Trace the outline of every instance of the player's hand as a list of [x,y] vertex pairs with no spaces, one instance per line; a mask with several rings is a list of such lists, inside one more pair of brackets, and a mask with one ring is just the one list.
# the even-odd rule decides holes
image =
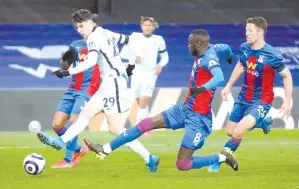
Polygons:
[[55,75],[59,78],[61,78],[65,77],[70,76],[70,74],[68,70],[57,70],[51,74],[54,75]]
[[291,113],[291,101],[287,100],[286,99],[283,103],[279,112],[282,113],[282,118],[286,117],[288,119],[290,117]]
[[225,87],[221,92],[222,99],[225,101],[228,101],[227,95],[231,93],[231,89],[229,87]]
[[206,91],[206,88],[204,86],[196,87],[198,86],[190,88],[190,91],[191,95],[197,95],[202,93]]
[[139,63],[141,60],[141,56],[136,56],[135,62]]
[[61,60],[60,63],[60,68],[63,70],[68,70],[70,66],[66,61]]
[[130,65],[130,63],[126,69],[127,75],[130,77],[133,73],[133,71],[135,67],[135,65]]
[[230,57],[226,55],[226,59],[229,64],[232,64],[232,56],[230,56]]
[[162,72],[162,66],[158,64],[157,66],[156,64],[156,69],[155,74],[158,75]]
[[77,53],[75,49],[71,48],[70,49],[63,53],[62,58],[63,61],[68,63],[70,65],[73,63],[77,55]]

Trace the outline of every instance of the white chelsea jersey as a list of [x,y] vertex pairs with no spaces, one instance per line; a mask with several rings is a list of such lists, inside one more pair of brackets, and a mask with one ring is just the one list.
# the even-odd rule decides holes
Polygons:
[[126,73],[125,65],[122,63],[121,58],[119,54],[118,44],[123,43],[127,40],[128,40],[126,36],[125,35],[112,32],[101,27],[97,27],[88,37],[87,41],[88,51],[90,52],[94,51],[98,53],[98,57],[97,62],[99,65],[101,74],[101,78],[104,80],[105,77],[116,77]]
[[133,47],[135,55],[141,57],[141,61],[140,62],[136,62],[136,66],[134,72],[135,73],[150,72],[154,72],[156,67],[157,63],[158,54],[166,51],[166,45],[164,40],[162,36],[158,35],[153,35],[149,37],[145,37],[142,33],[140,33],[135,32],[130,35],[130,42]]

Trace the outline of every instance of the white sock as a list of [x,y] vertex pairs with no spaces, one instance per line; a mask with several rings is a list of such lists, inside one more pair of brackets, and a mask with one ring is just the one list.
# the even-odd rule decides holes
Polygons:
[[137,121],[136,119],[137,123],[135,124],[137,124],[142,120],[148,117],[149,115],[149,110],[148,105],[145,109],[139,108],[138,110]]
[[103,149],[105,153],[111,153],[112,151],[110,144],[111,143],[108,143],[103,145]]
[[71,140],[79,134],[84,131],[84,129],[88,126],[89,122],[89,120],[85,118],[79,117],[77,121],[69,127],[65,133],[61,136],[61,140],[62,139],[64,143],[66,143]]
[[138,154],[144,159],[146,163],[149,163],[149,158],[150,154],[148,150],[147,152],[147,148],[146,150],[145,147],[137,140],[133,140],[135,141],[132,141],[128,143],[125,144],[133,151]]
[[223,162],[226,161],[226,156],[222,154],[218,154],[219,156],[219,162]]

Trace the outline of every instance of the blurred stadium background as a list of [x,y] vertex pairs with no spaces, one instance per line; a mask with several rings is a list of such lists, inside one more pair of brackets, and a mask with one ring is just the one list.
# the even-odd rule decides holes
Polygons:
[[[154,114],[184,99],[190,71],[190,63],[194,59],[188,54],[187,43],[187,37],[191,30],[197,28],[205,28],[211,33],[212,43],[228,43],[236,53],[240,44],[244,41],[244,23],[247,17],[258,15],[263,16],[267,19],[269,26],[266,39],[271,44],[280,49],[293,75],[295,87],[299,86],[299,13],[298,9],[299,1],[293,0],[252,1],[240,0],[212,0],[208,1],[196,0],[188,0],[184,1],[176,0],[169,1],[161,0],[144,1],[138,0],[89,0],[85,1],[75,0],[71,2],[67,0],[15,0],[11,1],[1,0],[0,13],[0,35],[1,39],[0,44],[0,96],[3,100],[0,111],[0,118],[2,122],[0,130],[27,131],[29,121],[36,120],[41,122],[44,130],[51,130],[51,119],[58,101],[69,83],[68,79],[61,80],[51,76],[51,72],[57,69],[59,60],[62,53],[72,41],[80,38],[70,22],[70,14],[78,9],[86,8],[98,15],[98,20],[104,27],[113,31],[128,34],[140,30],[139,24],[140,16],[154,16],[161,25],[155,32],[165,38],[170,57],[170,61],[159,77],[156,92],[151,103],[151,113]],[[289,129],[298,128],[299,114],[298,106],[294,106],[291,120],[280,120],[276,110],[280,107],[284,93],[281,87],[283,83],[278,76],[275,83],[277,87],[275,91],[276,97],[272,113],[275,119],[275,126]],[[219,118],[214,123],[214,127],[219,129],[225,126],[225,118],[231,107],[220,109],[223,101],[216,94],[213,109],[214,116]],[[222,59],[222,68],[225,74],[225,80],[229,78],[234,65],[230,66]],[[236,98],[242,80],[240,80],[232,96]],[[295,88],[293,96],[299,95],[299,89]],[[298,99],[294,98],[294,104],[298,104]],[[131,116],[132,124],[135,118]],[[94,129],[99,129],[99,125]],[[234,62],[238,61],[235,57]]]
[[[165,39],[170,58],[169,63],[158,78],[157,87],[150,104],[150,111],[152,115],[165,109],[171,105],[183,100],[186,94],[188,81],[193,59],[189,54],[187,46],[187,39],[190,31],[196,28],[206,28],[210,33],[213,43],[228,43],[236,53],[240,44],[245,40],[244,33],[244,23],[249,16],[264,16],[269,24],[266,40],[281,51],[293,76],[294,85],[292,114],[290,119],[282,120],[278,111],[284,97],[283,82],[278,76],[275,81],[275,99],[270,114],[275,120],[272,127],[279,128],[278,133],[286,129],[299,129],[299,121],[299,93],[299,0],[271,0],[267,1],[253,0],[162,0],[62,0],[0,0],[0,140],[0,154],[7,154],[6,147],[15,147],[23,144],[27,146],[39,144],[33,135],[26,135],[23,131],[28,131],[28,124],[33,120],[37,120],[41,123],[43,131],[51,131],[51,124],[54,111],[60,99],[70,80],[66,79],[61,80],[54,77],[50,74],[59,68],[59,60],[61,55],[72,41],[81,39],[71,24],[70,15],[76,10],[86,8],[98,15],[98,21],[103,27],[119,33],[130,34],[135,31],[140,31],[139,21],[141,16],[152,16],[156,18],[160,26],[155,33],[162,35]],[[213,102],[214,129],[218,130],[225,127],[227,118],[238,93],[242,81],[239,81],[233,90],[229,103],[223,103],[219,95],[219,88]],[[100,117],[89,126],[90,131],[106,130],[107,126],[104,117]],[[298,132],[295,130],[289,142],[287,134],[280,142],[292,143],[292,147],[298,152]],[[234,64],[230,66],[223,60],[221,64],[227,82],[238,58],[234,56]],[[135,124],[136,108],[133,104],[126,126]],[[220,139],[216,150],[220,148],[226,140],[224,131],[222,130]],[[8,180],[5,185],[0,185],[0,189],[13,188],[23,188],[16,185],[9,185]],[[33,150],[22,151],[15,156],[22,157]],[[24,144],[21,140],[22,136],[29,142]],[[40,150],[48,155],[52,151]],[[12,131],[18,133],[15,139]],[[171,143],[165,138],[163,143]],[[176,168],[173,162],[169,167]],[[294,179],[299,172],[295,170]],[[4,159],[0,158],[0,163],[4,163]],[[11,170],[6,173],[11,174],[15,170]],[[292,166],[299,168],[298,163]],[[227,187],[234,188],[225,182]],[[177,152],[173,146],[173,153]],[[253,185],[252,188],[260,188]],[[294,186],[284,188],[296,188]],[[40,186],[38,188],[48,188]],[[275,188],[274,184],[271,188]]]

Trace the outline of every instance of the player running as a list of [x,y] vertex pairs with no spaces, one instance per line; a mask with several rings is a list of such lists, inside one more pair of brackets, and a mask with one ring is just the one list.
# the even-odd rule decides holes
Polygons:
[[[276,71],[283,79],[285,94],[285,98],[281,107],[282,117],[289,118],[291,111],[291,102],[293,86],[292,81],[292,77],[288,68],[283,62],[283,59],[279,51],[269,44],[265,42],[265,36],[267,29],[267,23],[265,19],[261,17],[247,18],[246,31],[246,38],[247,42],[241,44],[240,49],[241,56],[225,88],[221,92],[222,98],[227,101],[227,95],[231,92],[231,88],[241,75],[244,73],[244,83],[239,94],[238,99],[235,103],[227,125],[227,134],[232,137],[227,142],[224,147],[231,149],[234,153],[239,146],[245,134],[252,129],[262,121],[270,110],[272,102],[274,98],[273,86]],[[218,172],[221,163],[216,163],[209,168],[209,171]]]
[[[133,56],[137,57],[134,73],[131,78],[131,87],[139,106],[137,117],[137,123],[149,116],[149,110],[148,105],[153,93],[158,75],[162,72],[162,68],[169,62],[169,58],[165,42],[162,36],[153,34],[154,30],[158,27],[157,21],[152,17],[142,17],[140,22],[142,33],[135,32],[130,35],[130,39],[132,42],[133,50],[129,51],[129,52],[133,53],[132,58]],[[121,54],[122,58],[125,58],[125,53],[126,48],[124,48]],[[160,59],[157,64],[158,54]],[[150,134],[149,132],[144,134]]]
[[[83,10],[76,11],[72,16],[72,20],[81,36],[87,39],[88,53],[87,59],[82,63],[68,70],[58,70],[53,73],[58,77],[66,77],[70,75],[74,75],[82,72],[92,67],[98,63],[101,73],[102,82],[99,88],[88,102],[80,114],[77,120],[62,136],[54,138],[43,133],[38,133],[38,138],[44,143],[58,150],[62,149],[68,141],[70,141],[87,127],[92,117],[103,111],[109,124],[109,130],[118,134],[125,130],[122,126],[122,119],[120,113],[125,112],[129,109],[131,105],[127,88],[127,72],[130,76],[135,65],[131,65],[126,69],[121,61],[117,44],[120,43],[129,45],[129,37],[125,35],[117,34],[97,26],[92,17],[91,13],[87,10],[81,9]],[[160,157],[150,154],[138,140],[136,140],[127,144],[130,148],[144,158],[148,167],[151,172],[156,172]]]
[[212,121],[211,104],[216,88],[224,79],[222,71],[220,67],[217,55],[213,45],[209,44],[210,38],[208,32],[202,29],[198,29],[191,32],[189,36],[189,49],[191,54],[196,57],[191,72],[189,84],[189,91],[184,103],[178,104],[171,107],[159,114],[153,117],[144,119],[134,127],[127,130],[115,138],[109,143],[102,145],[92,143],[89,139],[84,139],[84,141],[90,150],[103,157],[107,157],[108,154],[127,142],[134,140],[147,131],[163,128],[174,129],[185,128],[185,133],[177,157],[176,163],[177,169],[183,171],[191,169],[198,169],[212,164],[218,162],[225,162],[235,170],[238,170],[238,164],[230,150],[224,149],[220,154],[216,154],[205,156],[193,156],[193,153],[204,145],[205,140],[210,134],[212,130]]

